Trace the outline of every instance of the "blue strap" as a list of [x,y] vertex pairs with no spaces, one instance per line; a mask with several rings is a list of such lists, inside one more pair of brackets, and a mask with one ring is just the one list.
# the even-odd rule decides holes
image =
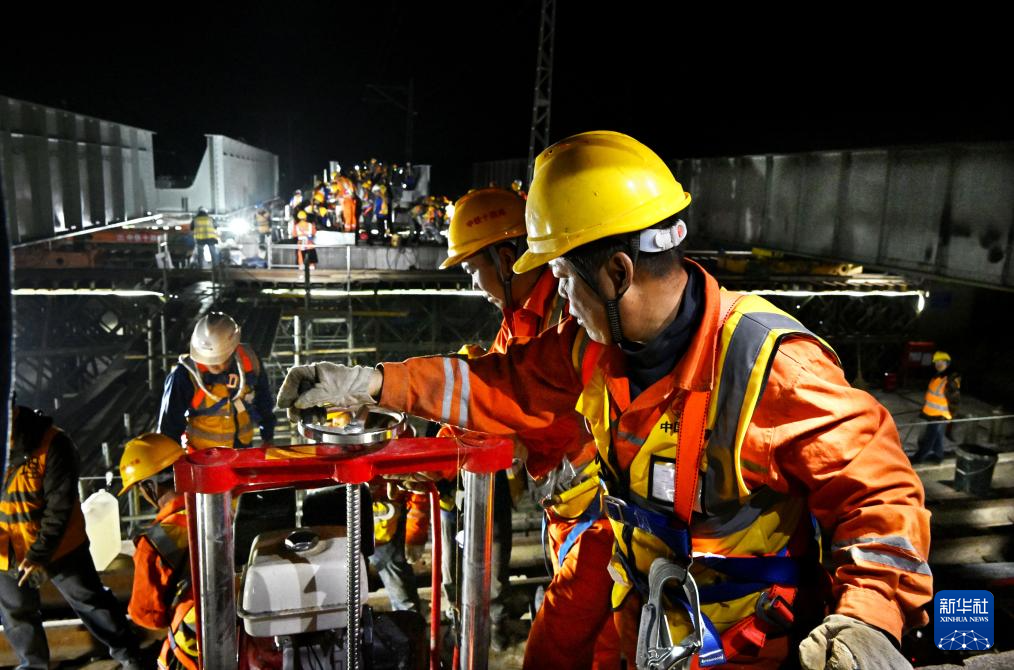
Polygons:
[[592,526],[600,517],[601,513],[600,496],[597,494],[592,504],[578,517],[578,521],[561,546],[558,553],[558,565],[562,566],[566,557],[570,550],[576,543],[582,533]]
[[723,582],[714,584],[703,585],[698,587],[701,604],[712,604],[734,600],[769,589],[772,585],[762,582]]
[[685,529],[676,529],[671,526],[668,517],[662,514],[610,496],[604,497],[606,514],[611,520],[641,529],[653,535],[665,543],[674,554],[678,557],[684,558],[690,555],[691,546],[689,532]]
[[755,590],[762,590],[767,588],[772,584],[777,584],[785,586],[796,586],[799,582],[799,565],[795,559],[784,556],[735,557],[705,556],[694,560],[727,576],[730,581],[745,583],[758,583],[762,582],[768,585]]
[[[725,663],[726,661],[719,633],[711,620],[701,612],[701,618],[703,623],[702,638],[702,647],[698,654],[700,667],[708,667]],[[677,598],[677,602],[683,606],[692,622],[693,614],[690,610],[690,606],[685,597]]]

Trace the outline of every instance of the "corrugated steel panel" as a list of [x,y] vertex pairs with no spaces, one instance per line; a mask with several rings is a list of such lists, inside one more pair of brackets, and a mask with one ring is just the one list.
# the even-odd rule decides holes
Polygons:
[[1014,143],[983,143],[918,147],[680,160],[673,164],[677,176],[693,195],[694,203],[687,215],[693,234],[720,245],[759,246],[792,253],[859,263],[896,271],[912,272],[997,286],[1014,286],[1011,256],[1014,244]]

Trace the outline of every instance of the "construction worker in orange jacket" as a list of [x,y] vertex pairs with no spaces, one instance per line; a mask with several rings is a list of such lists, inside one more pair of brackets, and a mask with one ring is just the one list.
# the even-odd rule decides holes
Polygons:
[[[612,552],[612,532],[600,509],[597,471],[594,465],[594,445],[573,416],[558,420],[552,427],[519,435],[519,442],[527,452],[524,460],[546,514],[554,576],[531,628],[525,651],[524,667],[585,668],[609,668],[619,667],[618,641],[607,608],[611,582],[604,571]],[[498,188],[483,188],[468,193],[457,201],[448,231],[448,257],[440,266],[442,270],[459,265],[472,277],[473,286],[484,293],[487,300],[503,313],[503,321],[489,351],[503,353],[513,337],[533,337],[556,326],[565,315],[566,302],[558,295],[556,278],[546,269],[516,275],[511,267],[524,250],[524,201],[514,193]],[[501,576],[506,580],[510,551],[506,541],[506,547]],[[503,645],[504,632],[494,628],[493,644]],[[493,586],[497,596],[504,590],[494,574]],[[470,350],[470,357],[486,352]],[[602,608],[588,606],[598,602]]]
[[[867,393],[850,387],[832,350],[806,327],[761,298],[721,290],[713,277],[678,251],[688,229],[677,215],[691,199],[656,153],[629,136],[603,131],[571,136],[544,151],[537,159],[526,212],[529,250],[514,267],[520,273],[549,262],[572,313],[553,337],[513,340],[506,352],[463,361],[437,356],[384,364],[382,370],[336,367],[325,370],[312,396],[280,392],[280,404],[305,405],[323,397],[343,407],[364,399],[475,430],[504,434],[546,425],[575,408],[584,416],[595,439],[608,491],[605,506],[617,539],[609,570],[614,582],[612,604],[625,655],[640,667],[664,663],[711,667],[777,668],[795,656],[806,670],[845,667],[910,668],[898,647],[903,631],[927,623],[923,606],[933,595],[929,565],[929,519],[922,487],[901,448],[889,413]],[[829,537],[833,572],[822,576],[817,531]],[[297,368],[290,373],[296,385],[308,375]]]
[[189,564],[189,538],[184,496],[174,489],[173,464],[186,453],[180,444],[163,434],[147,433],[127,442],[120,464],[123,486],[119,496],[137,486],[142,497],[158,510],[155,521],[135,539],[133,585],[128,610],[132,620],[139,625],[154,630],[167,629],[167,636],[162,646],[158,661],[160,669],[177,670],[198,670],[198,653],[196,633],[196,611]]
[[353,232],[357,229],[356,206],[357,208],[356,187],[353,181],[346,176],[340,175],[336,181],[338,202],[340,206],[342,214],[343,230],[346,232]]
[[297,240],[297,265],[301,268],[308,266],[313,270],[318,260],[314,242],[317,230],[316,226],[310,219],[307,211],[300,210],[296,215],[291,227],[291,235]]
[[[569,413],[543,428],[519,431],[519,441],[526,453],[524,461],[545,511],[554,575],[528,637],[524,668],[619,668],[618,642],[609,607],[611,584],[606,568],[612,553],[613,537],[609,522],[602,514],[601,495],[594,445],[576,413]],[[511,191],[493,187],[471,191],[456,202],[448,233],[448,256],[441,270],[460,265],[472,278],[473,283],[503,314],[503,321],[489,351],[503,353],[513,338],[532,337],[556,327],[565,313],[565,301],[558,295],[556,278],[546,268],[515,275],[511,267],[524,250],[524,201]],[[506,512],[506,529],[496,531],[491,600],[494,648],[506,646],[504,599],[510,551],[510,504],[506,475],[497,479],[500,509]],[[474,346],[463,349],[470,357],[486,353]]]

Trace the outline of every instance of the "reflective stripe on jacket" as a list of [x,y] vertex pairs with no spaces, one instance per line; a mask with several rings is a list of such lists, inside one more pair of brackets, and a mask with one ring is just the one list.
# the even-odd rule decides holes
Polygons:
[[218,234],[213,221],[211,217],[207,215],[200,215],[193,218],[193,233],[194,239],[198,241],[209,240],[213,240],[217,242],[219,239]]
[[[35,542],[40,530],[40,524],[47,504],[44,483],[50,444],[62,432],[51,425],[43,434],[39,444],[22,464],[9,468],[0,502],[0,570],[15,569],[25,557]],[[62,538],[50,560],[59,559],[77,548],[87,540],[80,504],[75,492],[75,500]]]
[[941,375],[933,378],[930,382],[927,389],[922,413],[929,417],[939,417],[948,420],[952,419],[949,404],[946,394],[948,379],[948,375]]
[[[831,604],[834,611],[859,618],[899,638],[903,630],[926,622],[922,606],[932,597],[932,579],[925,561],[929,551],[929,525],[922,486],[900,448],[897,430],[888,412],[866,392],[851,388],[827,348],[792,324],[793,335],[769,340],[769,333],[783,329],[752,317],[743,327],[723,318],[718,282],[688,259],[688,271],[698,272],[705,279],[705,301],[702,319],[688,349],[670,374],[631,400],[622,358],[603,354],[598,395],[603,424],[611,422],[616,456],[613,473],[627,471],[632,487],[646,493],[665,490],[661,479],[668,474],[653,441],[635,469],[631,465],[654,431],[678,436],[681,425],[672,421],[691,395],[709,394],[708,411],[724,405],[722,388],[745,388],[746,413],[711,413],[714,431],[702,461],[704,516],[743,524],[741,541],[770,552],[801,538],[811,513],[831,537],[833,566]],[[439,356],[385,364],[381,405],[484,432],[507,435],[547,425],[573,409],[579,397],[596,398],[596,389],[586,389],[575,369],[574,345],[581,328],[569,318],[554,336],[513,340],[504,355],[493,354],[465,361]],[[756,350],[745,363],[732,364],[733,334],[768,333],[754,341],[770,347],[762,375]],[[730,545],[736,532],[727,527],[712,537],[706,531],[693,538],[693,549]],[[781,314],[758,297],[748,313]],[[751,534],[768,528],[777,537],[755,541]],[[721,430],[726,436],[721,444],[715,436]],[[760,515],[749,506],[761,504]]]
[[206,384],[204,380],[205,366],[196,363],[187,355],[181,356],[179,362],[188,372],[194,387],[194,395],[189,408],[185,435],[187,448],[201,450],[214,447],[250,446],[255,429],[248,408],[254,401],[254,392],[257,376],[261,374],[260,362],[256,355],[241,344],[235,351],[237,373],[232,373],[225,383]]

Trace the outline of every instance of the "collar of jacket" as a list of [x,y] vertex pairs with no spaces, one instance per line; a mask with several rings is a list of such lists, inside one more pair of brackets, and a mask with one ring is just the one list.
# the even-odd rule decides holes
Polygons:
[[505,318],[511,337],[533,337],[538,336],[543,319],[553,303],[554,297],[557,290],[557,280],[547,265],[523,305],[514,312],[512,320]]
[[697,268],[704,283],[704,302],[700,324],[690,343],[686,352],[671,372],[644,391],[631,404],[629,387],[624,364],[624,355],[617,345],[609,347],[607,356],[603,364],[611,397],[623,412],[632,404],[639,406],[656,406],[676,391],[709,392],[714,386],[717,342],[721,325],[720,302],[720,288],[716,280],[698,264],[689,259],[684,259],[684,263]]

